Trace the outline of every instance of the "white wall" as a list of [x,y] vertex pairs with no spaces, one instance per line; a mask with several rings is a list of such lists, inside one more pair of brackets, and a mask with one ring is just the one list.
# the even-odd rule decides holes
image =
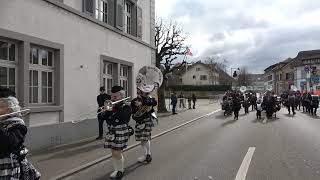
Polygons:
[[[133,40],[127,38],[89,21],[46,2],[42,0],[29,0],[25,1],[17,0],[1,0],[0,5],[0,27],[12,31],[36,37],[64,45],[64,101],[65,121],[70,121],[77,118],[82,114],[93,110],[97,108],[96,98],[100,84],[100,55],[104,55],[127,61],[134,62],[134,78],[137,72],[142,66],[151,64],[151,53],[152,49]],[[148,9],[144,11],[149,12],[147,0],[140,1],[144,8]],[[78,5],[75,0],[66,0],[65,2],[71,5]],[[150,34],[144,33],[143,40],[150,40]],[[84,66],[83,72],[80,69],[80,65]],[[148,19],[147,14],[144,14],[144,19]],[[144,24],[146,27],[151,25]],[[35,121],[38,121],[35,115]]]
[[[212,82],[210,78],[210,70],[206,67],[200,64],[197,64],[189,68],[188,69],[186,74],[185,72],[182,76],[182,84],[187,85],[212,85]],[[216,81],[217,86],[218,84],[219,79],[219,75],[218,73],[214,73]],[[203,75],[207,75],[207,80],[200,80],[200,76]],[[200,71],[196,71],[197,68],[200,68]],[[195,80],[194,78],[193,80],[193,76],[196,76]]]

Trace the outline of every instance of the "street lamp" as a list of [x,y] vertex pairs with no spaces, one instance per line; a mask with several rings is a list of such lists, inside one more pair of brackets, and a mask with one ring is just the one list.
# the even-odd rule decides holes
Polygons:
[[[237,71],[236,70],[240,71],[240,68],[231,68],[231,74],[232,78],[235,78],[238,77]],[[233,79],[232,79],[231,84],[231,88],[233,85]],[[233,71],[234,70],[236,71]]]

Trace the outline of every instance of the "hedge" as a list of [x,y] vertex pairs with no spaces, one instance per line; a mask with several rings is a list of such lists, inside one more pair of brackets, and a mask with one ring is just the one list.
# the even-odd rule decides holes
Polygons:
[[169,86],[168,88],[172,91],[226,91],[231,89],[231,86],[229,85],[204,85],[200,86],[199,84],[198,86],[192,85],[177,85],[175,86]]

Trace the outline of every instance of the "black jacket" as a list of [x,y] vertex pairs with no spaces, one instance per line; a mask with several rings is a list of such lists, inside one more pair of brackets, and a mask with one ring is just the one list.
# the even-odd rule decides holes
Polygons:
[[27,128],[24,124],[11,122],[0,120],[0,146],[0,157],[5,157],[11,154],[11,153],[15,153],[19,152],[24,142],[25,136],[27,133]]
[[141,97],[140,101],[142,102],[142,106],[152,106],[151,111],[148,112],[143,114],[142,116],[138,117],[135,116],[135,114],[139,109],[141,107],[138,107],[134,104],[140,99],[136,98],[131,101],[132,114],[132,118],[136,121],[140,121],[145,119],[149,117],[151,117],[151,115],[154,111],[153,107],[157,105],[157,102],[155,98],[148,96],[150,97]]
[[123,104],[119,104],[115,106],[114,107],[112,112],[109,112],[101,113],[103,118],[107,120],[107,124],[110,125],[116,126],[117,125],[127,124],[129,123],[132,111],[130,106],[128,105]]
[[105,99],[106,100],[111,100],[111,96],[107,94],[103,93],[105,94],[101,94],[97,96],[97,102],[99,106],[100,107],[104,106]]

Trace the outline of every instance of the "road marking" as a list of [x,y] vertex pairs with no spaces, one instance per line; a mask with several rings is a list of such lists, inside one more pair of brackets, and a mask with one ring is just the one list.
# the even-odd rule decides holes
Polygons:
[[236,176],[235,180],[245,180],[246,178],[247,172],[249,168],[251,160],[253,156],[255,149],[255,147],[250,147],[248,150],[247,154],[246,155],[243,160],[241,165]]
[[[52,178],[49,179],[51,180],[57,180],[64,179],[85,169],[87,169],[95,165],[107,160],[111,158],[111,154],[109,154],[107,155],[95,160],[79,166],[68,171]],[[212,115],[222,110],[220,109],[219,109],[212,112],[201,116],[182,124],[165,131],[156,135],[151,137],[152,140],[160,137],[173,131],[189,124],[196,121],[201,119]],[[137,143],[130,146],[129,146],[125,149],[122,151],[124,152],[128,151],[137,147],[140,146],[140,143]]]

